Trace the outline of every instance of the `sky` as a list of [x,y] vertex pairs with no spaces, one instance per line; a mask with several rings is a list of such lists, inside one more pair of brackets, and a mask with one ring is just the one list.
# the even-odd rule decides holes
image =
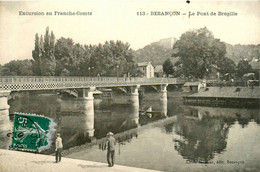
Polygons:
[[[32,51],[34,48],[34,42],[35,34],[44,35],[47,25],[54,34],[57,40],[59,37],[72,38],[75,43],[86,44],[96,44],[111,40],[120,40],[124,42],[128,42],[133,50],[139,49],[153,42],[159,41],[161,39],[172,37],[179,39],[182,34],[189,30],[206,27],[212,32],[214,36],[222,41],[232,44],[260,44],[260,1],[205,1],[191,0],[190,5],[183,0],[176,1],[170,0],[86,0],[84,1],[65,1],[61,2],[57,1],[29,1],[25,2],[21,1],[0,1],[0,64],[2,65],[12,60],[32,59]],[[72,12],[92,12],[92,16],[60,16],[54,15],[54,11],[65,12],[71,11]],[[165,12],[163,11],[180,12],[181,16],[150,16],[152,11]],[[19,15],[19,11],[26,12],[44,12],[45,16]],[[236,12],[237,16],[218,16],[219,12]],[[190,12],[194,12],[195,16],[188,17],[187,15],[181,15],[184,13],[188,14]],[[206,16],[197,16],[197,12],[210,14]],[[137,15],[137,12],[146,12],[144,16]],[[46,12],[52,12],[53,15],[47,17]],[[216,12],[217,16],[210,16],[211,12]]]

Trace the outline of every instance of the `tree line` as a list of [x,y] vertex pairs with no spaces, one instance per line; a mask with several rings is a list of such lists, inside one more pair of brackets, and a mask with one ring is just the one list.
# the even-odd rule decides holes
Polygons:
[[[14,60],[0,67],[0,75],[3,76],[85,76],[125,76],[123,75],[139,76],[143,75],[134,59],[136,59],[137,53],[130,48],[130,44],[119,41],[106,41],[105,43],[96,45],[83,45],[76,43],[70,38],[66,38],[62,37],[56,40],[53,32],[47,27],[44,36],[35,33],[34,48],[32,51],[33,60]],[[164,61],[163,70],[166,75],[175,77],[198,78],[208,78],[212,75],[224,76],[227,74],[240,78],[247,73],[253,72],[252,68],[247,60],[241,59],[237,64],[232,60],[227,57],[227,51],[226,44],[215,38],[211,31],[206,28],[199,28],[201,29],[191,30],[186,32],[181,35],[180,39],[176,41],[171,51],[162,51],[166,53],[161,53],[161,48],[157,47],[156,52],[158,52],[156,55],[152,53],[153,48],[147,46],[143,49],[150,53],[150,59],[143,59],[143,61],[147,61],[154,60],[151,58],[170,57]]]
[[247,60],[243,59],[240,60],[236,66],[234,61],[226,57],[226,44],[218,39],[214,38],[214,35],[206,28],[202,28],[200,29],[188,31],[181,35],[180,39],[174,44],[173,48],[175,53],[172,54],[172,57],[178,59],[174,64],[170,58],[164,61],[163,68],[164,73],[168,75],[172,75],[175,77],[198,78],[202,79],[204,78],[208,78],[213,74],[221,76],[230,75],[235,78],[236,77],[241,78],[244,74],[248,73],[253,72],[252,67]]
[[33,60],[14,60],[0,67],[1,76],[15,76],[13,75],[21,76],[23,75],[28,76],[32,75],[37,76],[123,76],[126,74],[133,76],[140,75],[137,63],[133,59],[134,55],[134,51],[130,48],[130,44],[119,41],[107,41],[103,44],[93,45],[83,45],[76,43],[70,38],[66,38],[62,37],[56,40],[54,33],[49,31],[49,27],[47,27],[44,36],[40,36],[36,32],[34,43],[34,48],[32,52]]

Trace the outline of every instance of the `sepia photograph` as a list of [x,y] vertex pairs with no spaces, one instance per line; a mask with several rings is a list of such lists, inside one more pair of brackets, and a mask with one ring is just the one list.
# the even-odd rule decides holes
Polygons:
[[51,171],[74,172],[88,171],[105,172],[147,172],[152,171],[179,172],[192,171],[196,172],[235,171],[260,172],[260,87],[259,83],[260,65],[260,0],[254,0],[171,0],[100,0],[70,1],[6,1],[0,0],[0,172],[47,172]]

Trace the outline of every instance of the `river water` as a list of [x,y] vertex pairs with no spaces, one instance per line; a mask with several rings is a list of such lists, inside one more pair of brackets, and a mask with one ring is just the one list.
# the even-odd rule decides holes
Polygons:
[[[140,102],[139,108],[128,103],[124,103],[125,95],[114,95],[113,100],[105,98],[94,100],[94,120],[92,120],[83,112],[77,110],[78,100],[66,98],[60,99],[58,95],[52,94],[32,94],[24,93],[14,99],[9,101],[10,109],[10,120],[12,123],[14,112],[21,112],[41,114],[54,119],[57,124],[57,131],[61,132],[61,136],[63,139],[64,151],[67,152],[66,157],[102,162],[106,162],[106,152],[101,150],[101,144],[88,144],[105,138],[107,132],[112,131],[118,141],[116,148],[116,164],[150,169],[164,171],[185,171],[189,170],[198,171],[260,171],[260,120],[259,109],[246,109],[191,106],[183,106],[180,92],[168,92],[168,101],[160,100],[157,93],[146,93],[144,97]],[[145,115],[139,115],[139,110],[145,110],[152,106],[154,113],[152,117]],[[53,153],[54,147],[43,153],[48,154]],[[6,148],[3,139],[1,139],[1,148]],[[67,151],[74,147],[78,147],[77,151]],[[92,131],[94,131],[94,137],[89,137]],[[89,146],[79,146],[84,144]]]

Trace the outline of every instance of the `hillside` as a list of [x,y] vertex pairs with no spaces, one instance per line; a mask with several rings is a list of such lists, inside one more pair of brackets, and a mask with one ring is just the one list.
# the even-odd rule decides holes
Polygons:
[[256,45],[239,45],[241,44],[235,45],[233,47],[233,45],[226,43],[226,49],[227,53],[226,56],[234,61],[236,62],[234,63],[238,63],[240,59],[244,58],[249,60],[250,62],[253,58],[257,59],[260,59],[260,44]]
[[[135,56],[134,60],[137,62],[151,61],[156,65],[162,65],[166,59],[170,58],[173,63],[175,63],[177,59],[170,56],[173,54],[174,50],[172,49],[174,44],[177,40],[178,39],[171,37],[173,38],[170,38],[162,39],[156,42],[154,42],[148,45],[141,49],[135,51]],[[243,45],[237,44],[239,45],[233,45],[226,43],[226,49],[227,53],[226,56],[231,59],[236,63],[238,63],[241,58],[245,58],[249,60],[249,61],[253,59],[253,58],[258,59],[260,59],[260,44],[256,45]]]
[[170,58],[171,60],[175,61],[175,58],[170,57],[173,53],[174,52],[172,48],[177,39],[173,38],[167,38],[156,42],[154,42],[148,45],[143,48],[136,51],[135,52],[135,56],[134,60],[137,62],[151,61],[156,65],[162,65],[166,59]]

